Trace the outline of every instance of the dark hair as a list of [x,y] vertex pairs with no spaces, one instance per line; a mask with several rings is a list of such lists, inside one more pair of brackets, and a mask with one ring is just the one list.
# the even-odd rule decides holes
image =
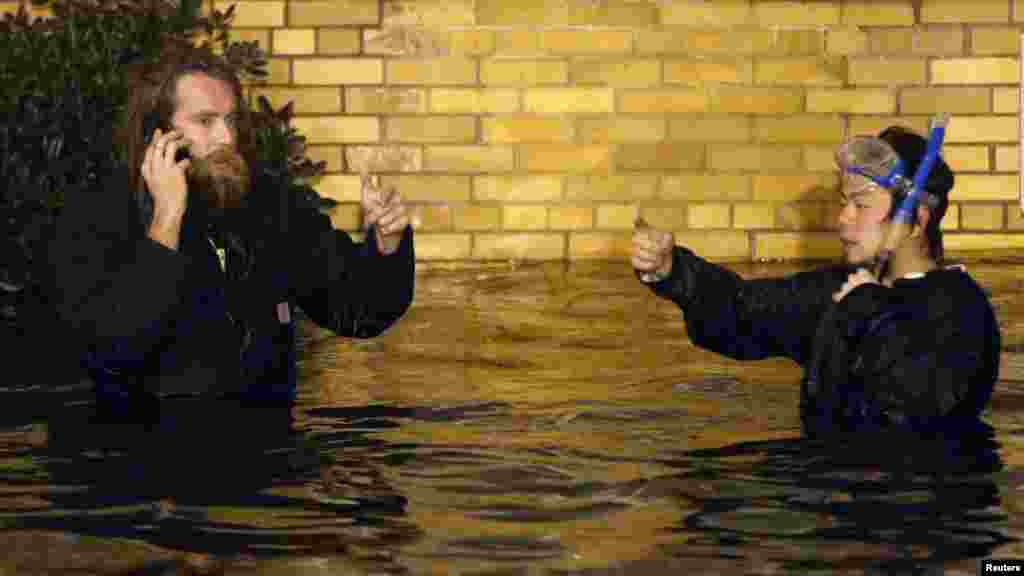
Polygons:
[[236,122],[238,152],[251,165],[255,148],[251,118],[239,79],[233,68],[222,58],[207,48],[194,46],[187,43],[175,43],[164,50],[157,61],[149,63],[137,62],[128,65],[126,72],[130,94],[122,121],[116,132],[116,142],[121,148],[127,169],[128,188],[139,208],[141,225],[147,226],[152,216],[152,201],[139,168],[145,153],[147,134],[143,134],[146,117],[155,115],[159,127],[167,127],[178,105],[176,97],[178,80],[185,75],[201,73],[229,84],[235,95],[238,118]]
[[[929,257],[937,262],[944,261],[944,250],[940,225],[948,207],[948,195],[953,187],[955,178],[951,169],[940,156],[933,167],[925,183],[925,192],[934,195],[936,202],[929,205],[930,217],[924,232],[928,247]],[[901,126],[890,126],[877,136],[891,145],[903,162],[908,176],[912,176],[926,153],[927,139]],[[887,218],[892,219],[899,204],[899,198],[894,196],[894,200]]]

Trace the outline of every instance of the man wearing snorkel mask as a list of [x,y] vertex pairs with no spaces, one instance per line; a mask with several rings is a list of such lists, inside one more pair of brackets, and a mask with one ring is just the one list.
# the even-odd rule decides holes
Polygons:
[[[910,232],[881,264],[879,260],[904,194],[899,185],[881,186],[845,154],[852,147],[843,145],[836,157],[843,175],[838,230],[845,263],[778,278],[745,280],[731,271],[708,262],[675,243],[672,234],[639,227],[633,238],[632,263],[637,274],[657,295],[675,302],[683,311],[689,335],[694,345],[743,361],[786,355],[804,367],[800,410],[804,433],[811,436],[885,430],[953,434],[976,427],[999,373],[1000,334],[993,310],[984,293],[962,267],[944,265],[941,225],[955,177],[940,156],[924,182],[921,201],[910,217]],[[888,150],[901,160],[905,175],[914,174],[926,153],[927,140],[901,127],[889,127],[874,140],[874,150]]]
[[148,420],[159,416],[165,399],[208,397],[288,406],[296,396],[295,309],[299,309],[320,326],[342,336],[370,339],[398,321],[412,303],[415,275],[412,230],[405,207],[394,190],[385,193],[364,180],[361,206],[368,236],[363,244],[354,242],[345,231],[334,230],[328,217],[293,189],[286,173],[259,164],[255,133],[240,82],[228,63],[208,49],[185,45],[169,47],[157,62],[134,62],[125,69],[131,91],[118,137],[127,158],[125,171],[114,173],[99,192],[68,199],[49,252],[58,291],[57,314],[84,345],[83,361],[96,385],[99,412]]

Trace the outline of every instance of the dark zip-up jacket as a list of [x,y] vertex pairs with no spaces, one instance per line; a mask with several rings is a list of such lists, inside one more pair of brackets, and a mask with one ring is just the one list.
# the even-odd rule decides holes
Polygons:
[[779,278],[744,279],[734,272],[705,261],[684,247],[674,248],[672,275],[650,286],[657,295],[672,300],[682,309],[693,344],[740,361],[782,356],[793,359],[804,368],[800,410],[804,431],[808,436],[893,429],[927,433],[953,432],[975,426],[999,376],[1000,334],[994,312],[984,292],[963,269],[943,268],[930,271],[921,278],[896,280],[890,288],[873,283],[856,287],[837,304],[831,299],[855,268],[841,264]]
[[[177,252],[147,237],[139,201],[125,191],[123,174],[115,174],[99,192],[66,199],[50,249],[57,313],[86,349],[83,360],[102,397],[122,397],[139,394],[150,397],[184,394],[239,395],[263,399],[284,400],[294,399],[296,361],[293,311],[297,306],[317,324],[342,336],[368,338],[380,334],[403,315],[412,302],[414,287],[414,253],[411,227],[405,230],[397,253],[379,255],[371,229],[365,243],[354,243],[347,233],[333,229],[328,218],[309,202],[274,185],[254,186],[243,207],[215,225],[190,203],[183,220]],[[220,265],[216,248],[225,248],[225,268]]]

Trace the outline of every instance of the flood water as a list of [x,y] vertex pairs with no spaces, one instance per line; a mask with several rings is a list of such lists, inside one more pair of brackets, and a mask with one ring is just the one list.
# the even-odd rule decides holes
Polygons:
[[[739,363],[692,347],[678,307],[652,295],[623,263],[421,266],[413,308],[384,336],[363,342],[337,338],[307,323],[301,326],[299,399],[293,411],[178,401],[178,429],[94,423],[89,386],[3,388],[0,394],[0,574],[472,574],[476,575],[595,574],[975,574],[980,558],[1024,558],[1024,264],[968,263],[968,271],[991,293],[1003,333],[1004,367],[987,418],[996,436],[936,457],[945,473],[935,474],[929,450],[881,440],[865,448],[813,445],[801,439],[798,414],[800,368],[787,359]],[[745,277],[779,275],[808,267],[801,264],[729,265]]]

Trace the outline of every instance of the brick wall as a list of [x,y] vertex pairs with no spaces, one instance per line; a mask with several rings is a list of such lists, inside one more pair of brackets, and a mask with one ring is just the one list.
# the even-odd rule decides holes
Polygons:
[[308,137],[314,159],[327,161],[329,172],[317,189],[343,203],[331,215],[337,227],[358,233],[358,170],[367,163],[414,206],[420,259],[560,259],[625,258],[635,216],[676,232],[680,242],[715,260],[833,256],[839,252],[834,235],[837,178],[831,152],[842,139],[900,122],[924,133],[931,113],[953,112],[944,155],[959,175],[943,225],[948,250],[1024,247],[1024,219],[1017,207],[1019,42],[1024,25],[1024,0],[879,0],[875,1],[675,0],[253,0],[237,2],[236,37],[258,41],[271,55],[268,80],[249,87],[251,95],[266,94],[278,105],[294,98],[299,129]]

